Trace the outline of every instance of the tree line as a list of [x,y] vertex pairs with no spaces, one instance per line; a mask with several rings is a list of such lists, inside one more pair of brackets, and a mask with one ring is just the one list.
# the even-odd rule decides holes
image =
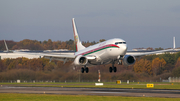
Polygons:
[[81,80],[88,80],[92,81],[93,80],[97,81],[98,77],[98,70],[100,70],[101,74],[101,80],[107,81],[116,80],[152,80],[167,79],[171,76],[176,77],[180,77],[180,52],[173,54],[167,53],[159,55],[150,55],[139,58],[136,59],[136,63],[133,65],[129,66],[119,65],[114,65],[118,68],[116,73],[109,73],[109,67],[113,65],[112,64],[89,67],[89,73],[81,73],[80,70],[81,67],[75,67],[72,65],[72,61],[70,61],[64,64],[62,61],[58,61],[54,60],[50,62],[49,61],[48,59],[40,58],[29,59],[22,57],[23,58],[12,59],[8,59],[10,58],[0,60],[0,81],[15,80],[19,79],[22,80],[53,80],[60,81],[71,80],[76,81]]
[[[32,40],[28,39],[24,39],[24,40],[17,42],[16,42],[12,40],[6,40],[6,42],[8,46],[9,50],[17,50],[22,49],[37,50],[48,50],[59,49],[63,49],[74,50],[75,48],[74,44],[74,40],[71,39],[67,41],[53,41],[50,39],[42,41]],[[91,42],[87,41],[82,41],[82,44],[86,47],[96,44],[100,42],[102,42],[106,40],[104,39],[100,39],[98,42],[94,41]],[[0,50],[6,50],[4,43],[4,40],[0,40]],[[152,47],[145,48],[148,50],[161,50],[164,49],[160,47],[158,48],[153,49]],[[138,49],[145,49],[143,48],[135,48]]]
[[[34,50],[48,50],[59,49],[63,49],[74,50],[74,41],[71,39],[67,41],[53,41],[50,39],[47,40],[49,41],[43,40],[45,41],[41,41],[26,39],[23,40],[18,42],[16,42],[12,40],[6,40],[6,42],[8,46],[9,50],[25,49]],[[88,42],[82,42],[83,45],[87,47],[88,46],[96,44],[98,42],[93,41],[93,42],[86,41]],[[6,50],[4,43],[4,40],[0,40],[0,50]],[[104,41],[104,39],[99,40],[102,41]]]

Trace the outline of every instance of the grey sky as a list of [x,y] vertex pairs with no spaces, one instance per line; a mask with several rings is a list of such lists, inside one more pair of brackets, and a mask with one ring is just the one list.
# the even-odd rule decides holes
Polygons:
[[71,20],[74,16],[79,34],[82,41],[97,41],[100,39],[121,38],[127,41],[129,49],[143,47],[145,48],[150,47],[156,48],[159,47],[167,48],[172,47],[172,37],[175,36],[176,38],[176,46],[180,48],[180,0],[0,0],[0,40],[4,39],[9,40],[19,41],[25,39],[39,40],[40,41],[51,39],[54,41],[60,40],[65,41],[73,38],[73,33]]

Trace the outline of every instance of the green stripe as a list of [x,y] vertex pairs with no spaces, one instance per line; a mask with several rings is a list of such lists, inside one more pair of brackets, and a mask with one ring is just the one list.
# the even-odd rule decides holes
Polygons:
[[119,48],[117,47],[107,47],[100,49],[86,54],[84,56],[97,52],[108,48]]

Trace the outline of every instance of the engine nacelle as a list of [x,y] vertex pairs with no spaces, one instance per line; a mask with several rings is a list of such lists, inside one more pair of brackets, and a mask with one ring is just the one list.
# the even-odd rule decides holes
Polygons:
[[134,64],[136,60],[134,56],[129,55],[125,55],[122,61],[124,63],[122,64],[128,66]]
[[76,57],[74,61],[74,64],[77,65],[86,65],[88,61],[88,59],[84,56],[80,55]]

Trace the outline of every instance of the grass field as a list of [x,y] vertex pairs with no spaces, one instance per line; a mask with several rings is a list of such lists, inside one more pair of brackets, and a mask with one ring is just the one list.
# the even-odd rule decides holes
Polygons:
[[3,101],[145,101],[143,100],[148,101],[180,101],[180,98],[165,98],[149,97],[129,97],[113,96],[94,96],[78,95],[58,95],[42,94],[22,94],[6,93],[0,93],[0,100]]
[[104,82],[104,85],[102,86],[95,86],[95,82],[69,82],[65,83],[59,82],[61,83],[53,83],[55,82],[48,83],[42,82],[40,83],[0,83],[0,86],[7,85],[17,86],[32,87],[92,87],[97,88],[95,87],[102,88],[130,88],[134,89],[139,88],[145,89],[146,87],[147,89],[146,84],[154,84],[154,88],[148,88],[151,89],[180,89],[180,83],[172,83],[154,82],[149,83],[147,82],[132,82],[129,84],[128,84],[124,82],[121,83],[123,84],[117,84],[114,82]]

